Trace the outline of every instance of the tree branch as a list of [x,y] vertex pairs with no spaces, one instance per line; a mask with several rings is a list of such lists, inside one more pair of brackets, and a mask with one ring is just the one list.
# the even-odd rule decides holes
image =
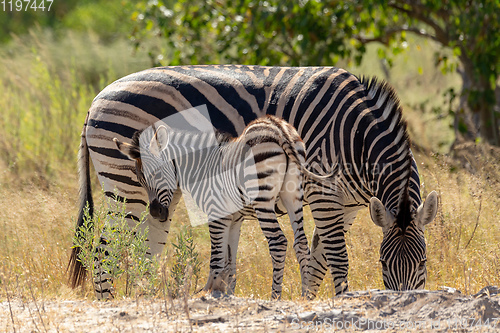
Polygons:
[[288,46],[290,48],[290,52],[287,53],[283,47],[279,47],[282,51],[284,53],[290,57],[290,58],[296,62],[299,62],[300,57],[297,54],[290,40],[291,39],[291,35],[290,38],[283,38],[284,41],[287,47]]
[[386,30],[380,37],[376,37],[370,38],[357,35],[354,38],[364,44],[372,42],[379,42],[387,46],[388,46],[390,38],[396,34],[403,32],[410,32],[433,40],[441,43],[439,39],[435,36],[430,34],[426,31],[424,29],[420,29],[412,27],[397,27],[399,28],[394,28]]
[[[389,6],[396,10],[404,13],[411,17],[420,21],[430,26],[434,30],[435,34],[435,40],[442,44],[446,46],[449,44],[448,32],[439,25],[438,23],[431,19],[429,13],[425,12],[427,8],[423,5],[417,4],[411,1],[405,2],[404,0],[403,4],[410,6],[411,10],[409,10],[394,2],[389,4]],[[448,14],[443,16],[447,20],[449,13]],[[443,10],[439,11],[443,13]]]

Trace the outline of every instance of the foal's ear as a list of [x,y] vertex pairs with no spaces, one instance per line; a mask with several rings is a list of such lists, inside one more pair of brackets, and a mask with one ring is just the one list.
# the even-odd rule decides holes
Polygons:
[[159,157],[161,151],[163,151],[167,146],[169,142],[169,135],[166,126],[162,125],[157,129],[150,143],[149,148],[150,151],[154,156]]
[[140,148],[132,144],[126,143],[121,141],[116,138],[113,139],[119,151],[128,157],[129,159],[134,160],[140,160]]

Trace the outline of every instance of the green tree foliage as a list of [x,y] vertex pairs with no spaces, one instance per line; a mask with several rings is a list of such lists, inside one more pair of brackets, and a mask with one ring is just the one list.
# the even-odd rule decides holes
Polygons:
[[[500,71],[500,34],[500,2],[496,0],[471,1],[465,0],[448,1],[436,0],[412,1],[393,0],[385,2],[381,9],[384,16],[398,17],[403,24],[395,25],[384,30],[384,34],[389,37],[393,34],[408,31],[433,40],[440,44],[447,49],[452,49],[458,64],[441,53],[436,54],[436,64],[441,66],[443,71],[458,71],[462,78],[463,82],[460,107],[455,116],[455,127],[457,132],[468,132],[477,135],[475,131],[479,130],[481,137],[487,140],[491,144],[500,145],[499,127],[500,123],[500,90],[498,86]],[[465,119],[464,110],[472,114],[472,122],[463,127]],[[499,96],[495,97],[495,90]]]
[[[499,112],[494,107],[499,103],[495,97],[500,67],[500,16],[500,2],[496,0],[471,1],[425,0],[414,1],[406,0],[375,1],[371,0],[341,1],[299,0],[268,0],[264,1],[248,0],[180,0],[176,2],[142,1],[133,17],[138,24],[133,37],[138,46],[150,34],[165,38],[164,50],[151,51],[150,56],[156,64],[215,63],[236,63],[270,65],[334,65],[341,57],[360,63],[367,43],[378,42],[388,47],[380,49],[379,55],[385,58],[402,51],[401,43],[409,32],[431,39],[442,45],[444,50],[451,49],[456,56],[452,59],[447,57],[445,52],[436,53],[436,65],[444,71],[459,71],[463,79],[460,108],[455,115],[457,136],[462,128],[476,135],[474,127],[480,130],[481,136],[491,143],[499,146]],[[468,126],[459,126],[465,122],[464,111],[468,112],[472,121]]]
[[363,29],[368,29],[371,23],[361,22],[358,27],[353,20],[356,9],[339,2],[334,6],[322,2],[312,1],[273,0],[256,2],[247,0],[235,1],[229,0],[217,1],[182,0],[171,4],[154,1],[143,3],[134,17],[140,25],[135,36],[138,43],[146,36],[151,33],[164,36],[167,44],[163,53],[169,55],[168,60],[157,62],[170,64],[201,63],[239,63],[269,65],[330,65],[342,58],[353,58],[360,60],[365,49],[363,45],[351,37]]

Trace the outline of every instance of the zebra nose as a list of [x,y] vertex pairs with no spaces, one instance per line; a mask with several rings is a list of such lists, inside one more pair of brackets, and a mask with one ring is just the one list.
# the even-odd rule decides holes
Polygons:
[[413,289],[412,287],[411,289],[407,283],[402,283],[401,285],[400,283],[400,287],[399,290],[401,291],[405,291]]
[[168,216],[168,211],[165,206],[160,203],[158,199],[154,199],[150,204],[150,213],[154,218],[160,220],[158,221],[163,222],[167,220]]

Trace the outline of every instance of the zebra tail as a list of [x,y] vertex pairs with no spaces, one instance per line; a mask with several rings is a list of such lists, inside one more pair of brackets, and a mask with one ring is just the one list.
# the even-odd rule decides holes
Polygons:
[[306,167],[305,160],[301,160],[300,155],[296,148],[292,143],[293,142],[285,141],[282,143],[282,147],[290,159],[297,164],[298,164],[302,172],[307,176],[319,182],[327,182],[332,180],[337,172],[337,166],[333,171],[328,174],[324,175],[320,175],[315,173],[311,171]]
[[[89,151],[85,135],[86,123],[85,124],[82,132],[78,160],[79,182],[80,187],[79,194],[79,214],[76,226],[75,237],[79,237],[79,229],[84,225],[85,219],[85,211],[88,204],[88,216],[93,216],[94,205],[92,197],[90,175],[90,169],[89,165],[90,161],[89,156]],[[69,273],[69,283],[72,288],[75,288],[84,284],[86,274],[86,270],[84,266],[78,258],[81,251],[81,247],[75,246],[72,249],[68,265]]]

